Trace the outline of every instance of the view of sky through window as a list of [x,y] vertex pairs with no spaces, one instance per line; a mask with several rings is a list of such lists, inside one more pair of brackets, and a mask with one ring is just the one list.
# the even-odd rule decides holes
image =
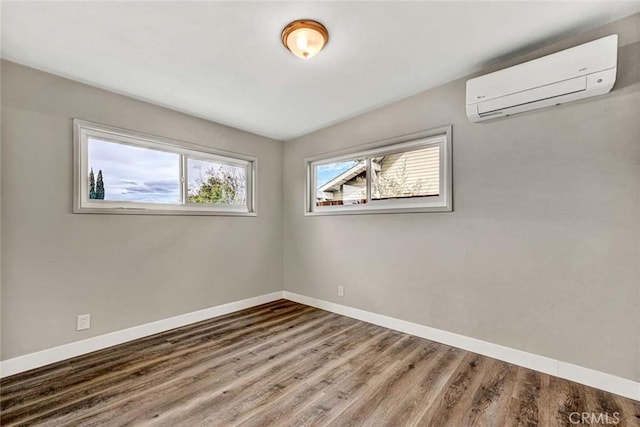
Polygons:
[[104,184],[104,200],[155,203],[180,203],[180,156],[177,154],[116,143],[93,138],[88,139],[88,161],[89,171],[93,170],[96,181],[101,170]]
[[316,168],[316,176],[317,188],[319,188],[336,177],[355,166],[359,162],[348,160],[350,161],[339,162],[322,165],[318,165]]

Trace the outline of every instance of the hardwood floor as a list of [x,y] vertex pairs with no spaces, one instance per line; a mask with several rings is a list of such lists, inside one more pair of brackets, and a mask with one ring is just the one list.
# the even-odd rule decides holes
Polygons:
[[285,300],[274,302],[184,327],[6,378],[0,381],[1,425],[92,426],[230,426],[306,426],[319,425],[342,426],[574,426],[580,416],[571,413],[608,414],[610,423],[619,419],[617,426],[640,426],[640,402],[632,400],[489,358]]

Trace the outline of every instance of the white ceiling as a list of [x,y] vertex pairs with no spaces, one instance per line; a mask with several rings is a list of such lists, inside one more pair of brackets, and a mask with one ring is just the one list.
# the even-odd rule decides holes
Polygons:
[[[286,140],[315,130],[482,69],[488,62],[558,38],[574,31],[596,26],[640,11],[640,2],[237,2],[43,2],[2,2],[2,56],[10,60],[269,137]],[[280,41],[280,30],[293,19],[310,18],[323,22],[330,31],[329,45],[316,57],[307,61],[300,60],[285,50]]]

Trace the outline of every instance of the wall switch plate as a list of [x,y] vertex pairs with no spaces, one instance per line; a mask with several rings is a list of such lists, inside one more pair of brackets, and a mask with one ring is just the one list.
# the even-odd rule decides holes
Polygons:
[[338,285],[338,296],[339,296],[343,297],[344,295],[344,286],[342,285]]
[[82,314],[77,316],[77,331],[89,329],[90,327],[90,320],[91,322],[90,314]]

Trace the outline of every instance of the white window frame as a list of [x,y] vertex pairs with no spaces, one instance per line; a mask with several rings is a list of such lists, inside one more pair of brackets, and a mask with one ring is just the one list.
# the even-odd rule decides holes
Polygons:
[[[439,128],[422,131],[345,150],[310,157],[305,159],[306,176],[305,195],[305,215],[311,216],[324,215],[399,213],[436,212],[449,212],[453,210],[452,181],[452,125]],[[440,146],[440,157],[439,178],[440,190],[438,196],[431,196],[378,200],[372,199],[371,193],[372,189],[371,158],[382,155],[386,155],[409,150],[427,148],[433,146]],[[367,202],[362,204],[321,206],[316,206],[316,167],[322,165],[365,157],[367,166],[366,188]]]
[[[256,216],[256,190],[257,158],[250,156],[216,149],[200,145],[147,134],[82,120],[73,119],[74,141],[74,213],[123,214],[173,215],[213,215],[236,216]],[[126,201],[92,200],[88,198],[88,142],[89,138],[131,146],[156,150],[179,155],[180,204],[133,202]],[[188,202],[187,159],[202,160],[246,168],[247,186],[246,204],[242,206],[223,204],[200,204]]]

